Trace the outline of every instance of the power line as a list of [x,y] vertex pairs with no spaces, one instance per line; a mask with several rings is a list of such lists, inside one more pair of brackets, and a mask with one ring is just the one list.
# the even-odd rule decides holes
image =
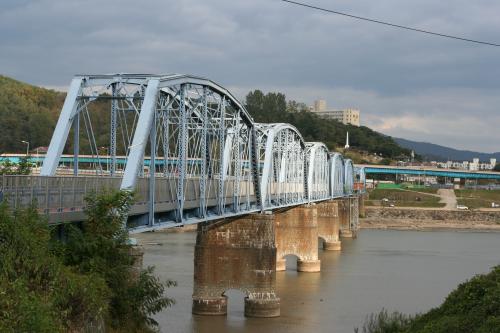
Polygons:
[[309,4],[288,0],[280,0],[283,2],[289,3],[295,5],[317,10],[329,13],[340,15],[356,19],[370,22],[398,28],[422,33],[437,36],[458,40],[474,43],[492,46],[500,47],[500,44],[499,44],[471,39],[450,35],[429,31],[391,23],[374,19],[353,15],[342,12],[332,10],[315,6]]

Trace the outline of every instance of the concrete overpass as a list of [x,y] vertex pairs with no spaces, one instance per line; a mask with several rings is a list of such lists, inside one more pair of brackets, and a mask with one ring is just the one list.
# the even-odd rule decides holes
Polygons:
[[474,171],[451,169],[446,169],[427,167],[420,167],[408,166],[410,167],[394,166],[368,165],[357,165],[356,166],[364,169],[364,172],[368,175],[373,174],[384,175],[382,174],[401,175],[432,176],[439,177],[470,179],[483,179],[500,180],[500,173],[487,171]]

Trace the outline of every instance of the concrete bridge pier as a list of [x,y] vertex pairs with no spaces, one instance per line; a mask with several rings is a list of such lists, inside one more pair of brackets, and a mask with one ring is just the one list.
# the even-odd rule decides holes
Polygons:
[[317,218],[318,224],[318,236],[324,240],[323,245],[323,250],[341,250],[341,242],[339,237],[340,229],[339,202],[335,200],[331,200],[317,204],[317,210],[318,214]]
[[192,314],[207,315],[225,315],[227,311],[227,297],[223,294],[230,289],[237,289],[245,292],[245,316],[252,317],[276,317],[280,315],[280,300],[275,294],[276,272],[276,254],[274,224],[274,214],[250,214],[234,220],[225,220],[211,224],[202,223],[198,225],[194,262],[194,284]]
[[[358,214],[357,201],[352,197],[338,199],[339,208],[340,224],[340,234],[342,238],[356,238],[357,232],[357,216],[353,215]],[[357,206],[354,208],[355,204]]]
[[366,194],[362,194],[358,197],[359,213],[359,217],[364,218],[366,215],[365,202],[366,198]]
[[318,232],[317,209],[315,204],[309,204],[296,207],[276,214],[275,220],[277,256],[276,257],[276,271],[284,271],[286,268],[286,263],[285,256],[290,254],[297,256],[297,271],[304,272],[320,272],[320,261],[318,257]]

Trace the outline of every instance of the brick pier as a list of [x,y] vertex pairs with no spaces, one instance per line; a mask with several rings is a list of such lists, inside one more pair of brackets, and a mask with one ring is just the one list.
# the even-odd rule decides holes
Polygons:
[[194,286],[192,312],[196,314],[207,315],[225,315],[227,311],[227,298],[223,293],[229,289],[237,289],[245,292],[245,315],[249,317],[275,317],[280,315],[280,301],[275,292],[276,275],[276,257],[274,215],[270,214],[252,214],[233,220],[226,220],[218,223],[198,225],[194,261]]
[[341,250],[341,242],[339,237],[340,231],[339,201],[334,200],[322,202],[317,204],[317,210],[318,214],[317,218],[318,224],[318,236],[324,240],[323,245],[323,250]]
[[281,271],[285,270],[285,256],[291,254],[297,256],[297,271],[308,272],[320,272],[320,261],[318,258],[318,232],[317,209],[315,204],[299,206],[282,212],[276,213],[275,221],[276,229],[276,246],[277,250],[276,263],[276,270]]

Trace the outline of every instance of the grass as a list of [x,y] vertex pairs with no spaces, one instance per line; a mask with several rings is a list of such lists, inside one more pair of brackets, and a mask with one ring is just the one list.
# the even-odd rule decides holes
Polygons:
[[427,193],[436,194],[437,194],[438,189],[436,188],[426,187],[422,187],[424,188],[407,188],[406,190],[417,192]]
[[462,190],[455,190],[455,194],[457,197],[457,203],[460,205],[464,205],[472,209],[483,208],[491,208],[491,202],[500,203],[500,190],[476,190],[464,189]]
[[369,193],[369,200],[364,204],[369,205],[383,205],[382,199],[387,198],[396,207],[426,207],[435,208],[442,207],[446,204],[439,202],[441,198],[431,195],[425,194],[410,190],[386,189],[375,189]]

